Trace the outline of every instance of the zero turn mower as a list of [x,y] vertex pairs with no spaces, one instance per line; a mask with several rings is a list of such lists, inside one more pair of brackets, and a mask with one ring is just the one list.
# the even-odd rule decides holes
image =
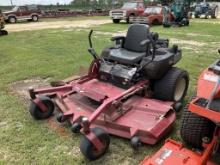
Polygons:
[[158,33],[151,33],[147,25],[135,24],[129,27],[126,37],[122,36],[113,37],[111,40],[116,42],[115,46],[105,48],[99,57],[93,48],[91,40],[92,30],[89,36],[90,47],[88,50],[94,59],[91,65],[87,75],[81,77],[70,81],[60,86],[40,89],[29,89],[31,99],[30,112],[35,119],[45,119],[53,115],[54,107],[57,106],[61,113],[57,117],[57,121],[62,122],[69,121],[72,125],[71,129],[75,134],[80,132],[83,134],[80,145],[80,149],[83,155],[91,160],[101,157],[108,149],[110,142],[110,134],[130,139],[133,147],[138,148],[141,143],[154,144],[170,131],[176,119],[175,112],[181,109],[182,101],[187,92],[189,80],[188,73],[184,70],[172,66],[182,58],[181,50],[175,44],[172,48],[168,48],[168,39],[159,39]]
[[164,145],[157,153],[150,157],[146,157],[144,161],[140,165],[169,165],[173,164],[180,165],[215,165],[215,163],[210,160],[212,154],[219,152],[220,138],[220,60],[217,60],[211,65],[201,73],[197,85],[197,91],[195,95],[192,99],[190,103],[185,107],[183,114],[181,127],[180,132],[183,140],[192,150],[184,147],[183,144],[170,139],[167,140]]

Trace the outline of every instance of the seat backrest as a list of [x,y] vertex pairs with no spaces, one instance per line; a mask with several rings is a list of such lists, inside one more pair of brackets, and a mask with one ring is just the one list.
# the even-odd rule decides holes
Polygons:
[[141,46],[140,43],[144,40],[148,39],[149,30],[149,26],[148,25],[140,24],[134,24],[130,26],[128,30],[127,35],[125,39],[124,48],[130,51],[139,52],[145,52],[146,50],[146,46]]

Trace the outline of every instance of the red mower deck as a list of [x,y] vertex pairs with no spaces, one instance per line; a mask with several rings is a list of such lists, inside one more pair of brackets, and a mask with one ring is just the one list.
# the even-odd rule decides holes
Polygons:
[[167,139],[163,147],[152,156],[148,157],[147,157],[139,164],[142,165],[173,165],[171,164],[180,165],[218,165],[210,161],[204,164],[204,159],[202,159],[206,156],[207,152],[207,151],[203,153],[201,152],[197,152],[184,148],[183,144],[175,141],[171,139]]
[[[63,86],[59,87],[45,89],[35,90],[34,93],[36,94],[56,92],[54,99],[59,108],[63,113],[63,121],[67,119],[73,124],[81,121],[83,117],[87,117],[89,122],[91,123],[91,127],[95,127],[97,126],[102,128],[109,133],[115,135],[120,136],[126,138],[131,138],[136,135],[139,135],[141,142],[149,144],[155,144],[166,132],[170,130],[175,120],[175,113],[172,112],[172,102],[166,102],[153,99],[144,98],[139,96],[132,96],[131,98],[124,102],[121,107],[120,102],[116,102],[126,96],[126,94],[131,94],[132,92],[136,92],[144,87],[148,82],[142,82],[126,90],[116,87],[108,83],[102,82],[95,79],[89,79],[81,84],[81,82],[87,78],[75,80]],[[109,106],[118,106],[118,109],[114,107],[115,108],[109,108]],[[95,105],[91,99],[98,101]],[[39,102],[35,102],[40,106]],[[101,101],[101,104],[97,103]],[[103,113],[100,117],[100,113]],[[163,127],[166,125],[167,127]]]

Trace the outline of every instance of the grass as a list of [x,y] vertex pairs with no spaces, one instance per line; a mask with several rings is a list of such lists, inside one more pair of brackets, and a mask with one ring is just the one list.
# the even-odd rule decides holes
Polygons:
[[[80,135],[72,135],[68,125],[61,126],[65,132],[65,136],[61,136],[55,129],[51,129],[47,121],[36,121],[31,118],[27,110],[27,107],[21,99],[10,90],[11,83],[33,77],[52,78],[52,80],[63,79],[78,72],[81,66],[88,66],[92,59],[86,50],[88,46],[87,37],[88,29],[83,29],[80,31],[73,29],[66,31],[62,29],[20,32],[12,33],[9,36],[0,38],[0,67],[0,112],[1,116],[0,121],[0,164],[97,164],[137,164],[147,155],[158,149],[161,146],[162,142],[154,146],[145,145],[135,154],[131,148],[129,140],[111,136],[111,144],[108,153],[103,157],[96,161],[90,162],[83,157],[78,148],[80,139]],[[151,31],[159,32],[160,36],[175,39],[183,49],[183,58],[178,64],[179,67],[187,69],[190,74],[190,88],[186,99],[188,99],[194,90],[197,78],[202,69],[206,67],[216,59],[218,59],[217,49],[220,42],[220,33],[219,24],[214,24],[220,20],[206,20],[206,22],[198,20],[192,20],[190,27],[174,28],[165,29],[160,26],[153,27]],[[96,32],[94,38],[94,44],[97,51],[101,52],[102,48],[110,44],[110,35],[103,32],[116,32],[126,30],[129,25],[123,24],[106,24],[98,27],[96,26],[92,27]],[[180,140],[178,132],[179,124],[181,113],[178,114],[175,128],[170,135],[172,138]]]

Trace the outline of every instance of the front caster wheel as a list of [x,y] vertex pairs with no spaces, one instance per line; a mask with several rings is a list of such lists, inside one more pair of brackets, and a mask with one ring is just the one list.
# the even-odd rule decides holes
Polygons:
[[82,127],[80,123],[74,123],[71,127],[71,131],[74,133],[79,133]]
[[56,118],[59,123],[62,123],[66,121],[66,120],[63,114],[61,113],[59,114],[58,114],[57,118]]
[[173,106],[173,110],[174,108],[175,112],[180,112],[183,107],[183,104],[180,102],[175,103]]
[[134,136],[131,140],[131,144],[133,149],[137,150],[141,145],[141,142],[139,137],[138,136]]
[[53,101],[48,97],[44,96],[40,96],[39,98],[38,96],[39,101],[47,108],[44,110],[42,110],[36,103],[32,101],[30,105],[29,111],[32,117],[38,120],[46,119],[50,117],[53,114],[55,106],[54,105]]
[[80,149],[83,155],[90,160],[95,160],[99,158],[105,154],[109,147],[110,142],[110,138],[109,136],[103,129],[99,128],[92,128],[91,130],[94,135],[99,139],[103,146],[103,147],[99,152],[97,149],[89,139],[85,136],[82,137],[80,145]]

